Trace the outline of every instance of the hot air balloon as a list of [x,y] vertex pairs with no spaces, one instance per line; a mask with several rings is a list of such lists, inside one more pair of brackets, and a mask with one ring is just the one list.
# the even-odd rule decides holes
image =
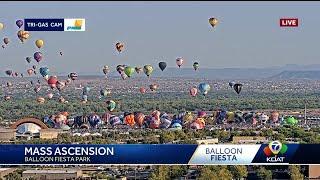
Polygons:
[[7,70],[5,71],[6,75],[11,76],[13,72],[11,71],[13,70]]
[[61,57],[63,55],[64,54],[60,51],[59,53]]
[[14,85],[10,82],[7,82],[6,85],[8,87],[12,87]]
[[135,69],[136,73],[141,74],[139,73],[143,72],[143,68],[141,67],[135,67]]
[[32,58],[30,57],[26,57],[26,60],[29,64],[31,62]]
[[266,124],[269,119],[269,116],[265,115],[267,114],[262,113],[259,117],[259,119],[262,124]]
[[123,71],[121,74],[121,78],[124,80],[128,77]]
[[35,42],[36,45],[39,49],[43,47],[44,43],[44,41],[40,39],[39,39],[35,41]]
[[8,101],[11,99],[11,96],[5,95],[4,98],[7,102]]
[[84,87],[83,88],[83,93],[84,95],[88,95],[89,91],[91,90],[90,87],[86,86]]
[[103,72],[106,76],[109,72],[109,66],[105,65],[103,68]]
[[159,64],[158,64],[160,69],[163,71],[167,66],[166,62],[159,62]]
[[50,100],[51,99],[53,98],[53,93],[48,93],[47,96]]
[[271,114],[271,119],[273,123],[277,123],[279,119],[279,113],[277,111],[273,111]]
[[83,102],[87,102],[88,100],[88,96],[85,94],[83,94],[82,97]]
[[27,72],[29,76],[33,74],[34,70],[32,69],[28,69]]
[[123,70],[124,72],[125,66],[126,65],[118,65],[116,68],[117,72],[120,74],[122,74]]
[[41,86],[40,85],[36,85],[34,88],[35,93],[37,93],[41,90]]
[[232,89],[233,87],[236,83],[232,81],[233,82],[229,82],[229,85]]
[[201,85],[200,83],[198,88],[203,95],[205,96],[211,88],[209,84],[205,83],[201,83]]
[[143,71],[144,69],[144,73],[149,77],[152,73],[153,71],[153,67],[150,65],[145,65]]
[[119,42],[117,43],[116,44],[116,48],[119,53],[121,53],[124,49],[124,44]]
[[35,53],[34,54],[34,59],[39,63],[43,58],[43,56],[41,52],[37,52]]
[[48,69],[50,68],[45,67],[41,67],[39,70],[40,73],[43,77],[48,76],[50,70]]
[[66,102],[65,98],[61,96],[60,98],[59,96],[59,102],[61,103],[65,103]]
[[149,87],[151,91],[155,91],[158,87],[158,85],[156,84],[151,84]]
[[141,127],[142,127],[144,123],[145,115],[143,113],[139,112],[138,112],[134,114],[134,118],[135,124],[136,122],[138,126]]
[[104,97],[105,97],[111,94],[111,91],[110,90],[102,89],[100,91],[100,95]]
[[239,83],[236,83],[236,85],[235,83],[233,87],[237,94],[239,94],[241,91],[243,85]]
[[17,19],[16,24],[18,27],[19,28],[21,28],[23,25],[23,20],[18,20]]
[[56,82],[57,84],[58,80],[56,76],[50,76],[47,82],[48,82],[48,84],[52,89],[56,87]]
[[5,47],[5,45],[2,45],[3,50]]
[[212,17],[212,18],[209,19],[209,21],[210,25],[214,28],[218,23],[218,20],[217,19]]
[[4,24],[2,23],[0,23],[0,29],[1,31],[4,27]]
[[286,123],[290,125],[296,125],[298,122],[298,120],[291,116],[289,118],[288,116],[285,120],[285,124]]
[[38,97],[37,100],[38,103],[43,104],[45,101],[46,100],[42,97]]
[[198,89],[196,87],[192,87],[190,90],[190,95],[194,97],[197,95]]
[[194,62],[193,67],[195,71],[199,68],[199,63],[198,62]]
[[31,67],[35,70],[38,68],[36,67],[38,66],[34,65]]
[[27,39],[28,39],[30,35],[28,31],[19,30],[17,34],[18,37],[23,44]]
[[124,122],[128,125],[132,127],[135,125],[134,115],[132,114],[128,114],[130,115],[126,115],[124,118]]
[[118,116],[114,116],[114,115],[110,117],[110,123],[113,127],[114,126],[121,124],[121,121],[119,117]]
[[72,81],[76,80],[78,76],[77,73],[73,72],[71,73],[70,73],[68,77],[72,80],[74,80]]
[[125,67],[124,71],[126,75],[130,78],[135,71],[136,70],[132,67],[129,66]]
[[179,69],[183,63],[184,59],[183,61],[183,58],[180,57],[176,59],[176,64],[178,65]]
[[10,41],[9,38],[4,38],[3,41],[5,44],[5,45],[9,44]]
[[65,82],[59,81],[56,82],[56,87],[58,91],[62,91],[60,90],[64,89],[65,85],[66,86]]
[[146,91],[147,90],[143,87],[139,87],[141,88],[139,90],[141,94],[144,94]]
[[116,103],[112,100],[108,100],[107,102],[106,100],[107,108],[109,111],[113,111],[116,107]]
[[95,114],[90,115],[88,117],[88,121],[91,127],[93,128],[97,128],[97,125],[98,127],[101,123],[101,120],[99,116]]

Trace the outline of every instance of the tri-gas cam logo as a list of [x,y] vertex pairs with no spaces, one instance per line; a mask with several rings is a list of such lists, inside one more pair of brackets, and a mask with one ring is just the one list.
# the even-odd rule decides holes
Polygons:
[[85,31],[85,19],[64,19],[64,31]]
[[287,152],[288,148],[287,145],[280,143],[282,142],[276,141],[271,141],[268,146],[264,148],[263,153],[267,156],[266,159],[267,162],[278,163],[280,163],[284,161],[285,157],[283,155]]

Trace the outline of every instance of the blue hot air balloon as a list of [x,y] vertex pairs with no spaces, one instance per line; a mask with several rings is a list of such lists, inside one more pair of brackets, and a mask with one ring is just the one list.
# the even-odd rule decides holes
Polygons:
[[205,83],[200,83],[198,88],[203,95],[205,96],[211,88],[209,84]]

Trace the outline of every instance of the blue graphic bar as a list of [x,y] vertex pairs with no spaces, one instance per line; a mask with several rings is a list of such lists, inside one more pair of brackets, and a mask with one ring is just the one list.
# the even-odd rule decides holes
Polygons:
[[0,161],[0,165],[10,164],[8,165],[49,164],[61,165],[66,164],[187,164],[197,147],[197,145],[0,145],[0,152],[1,156]]
[[64,19],[24,19],[24,30],[27,31],[64,31]]

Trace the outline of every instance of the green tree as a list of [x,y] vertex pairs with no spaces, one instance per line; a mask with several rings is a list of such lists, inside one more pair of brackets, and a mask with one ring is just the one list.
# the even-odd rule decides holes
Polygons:
[[304,179],[304,175],[302,174],[300,170],[300,166],[294,165],[290,166],[289,167],[289,171],[290,179],[293,180],[299,180]]
[[246,178],[248,175],[248,171],[246,166],[242,165],[236,165],[234,166],[229,166],[229,169],[233,176],[233,178],[238,179]]
[[154,180],[166,180],[170,179],[169,171],[169,167],[167,166],[158,166],[155,170],[151,175],[151,179]]
[[257,171],[257,177],[258,175],[259,179],[268,180],[272,180],[272,171],[270,170],[268,170],[264,167],[260,167]]
[[215,180],[219,179],[217,174],[213,171],[212,170],[210,167],[206,166],[202,168],[200,172],[200,175],[199,179],[202,180]]

